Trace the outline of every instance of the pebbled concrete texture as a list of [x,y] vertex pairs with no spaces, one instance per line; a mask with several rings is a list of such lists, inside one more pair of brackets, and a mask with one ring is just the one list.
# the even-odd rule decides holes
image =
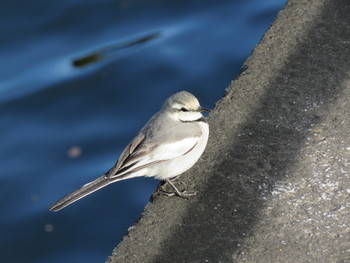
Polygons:
[[350,2],[346,0],[290,0],[246,62],[239,77],[230,84],[224,97],[219,101],[209,117],[211,133],[207,149],[198,163],[176,181],[179,188],[198,191],[198,195],[187,200],[155,194],[137,223],[133,226],[106,262],[272,262],[328,262],[345,263],[350,262],[350,45]]

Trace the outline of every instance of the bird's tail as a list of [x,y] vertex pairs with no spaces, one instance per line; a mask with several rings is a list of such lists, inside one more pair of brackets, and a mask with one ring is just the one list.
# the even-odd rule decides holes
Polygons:
[[105,175],[102,176],[89,183],[82,186],[82,187],[75,191],[67,195],[56,202],[49,208],[50,211],[54,211],[55,212],[86,196],[94,192],[103,187],[115,182],[116,181],[110,179]]

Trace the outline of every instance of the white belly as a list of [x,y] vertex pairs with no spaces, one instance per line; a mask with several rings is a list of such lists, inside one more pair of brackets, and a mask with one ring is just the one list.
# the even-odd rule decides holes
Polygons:
[[153,176],[158,179],[162,180],[180,175],[192,167],[198,160],[204,151],[207,144],[208,139],[209,135],[209,129],[208,124],[203,122],[204,123],[197,123],[201,126],[202,135],[199,140],[195,147],[187,153],[181,156],[159,164],[157,169],[153,170],[151,174],[147,174],[146,176]]

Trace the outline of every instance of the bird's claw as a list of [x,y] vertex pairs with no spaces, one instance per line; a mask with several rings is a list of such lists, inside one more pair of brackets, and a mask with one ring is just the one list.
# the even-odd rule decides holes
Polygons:
[[197,192],[191,192],[183,191],[179,192],[181,191],[175,192],[177,191],[172,192],[168,192],[164,190],[161,189],[160,192],[165,195],[170,197],[173,196],[178,196],[182,198],[188,199],[191,196],[193,196],[197,194]]

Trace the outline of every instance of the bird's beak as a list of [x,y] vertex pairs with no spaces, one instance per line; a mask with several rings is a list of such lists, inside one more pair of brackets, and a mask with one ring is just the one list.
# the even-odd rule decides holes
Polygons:
[[210,112],[211,110],[212,109],[202,108],[202,107],[198,109],[198,112]]

